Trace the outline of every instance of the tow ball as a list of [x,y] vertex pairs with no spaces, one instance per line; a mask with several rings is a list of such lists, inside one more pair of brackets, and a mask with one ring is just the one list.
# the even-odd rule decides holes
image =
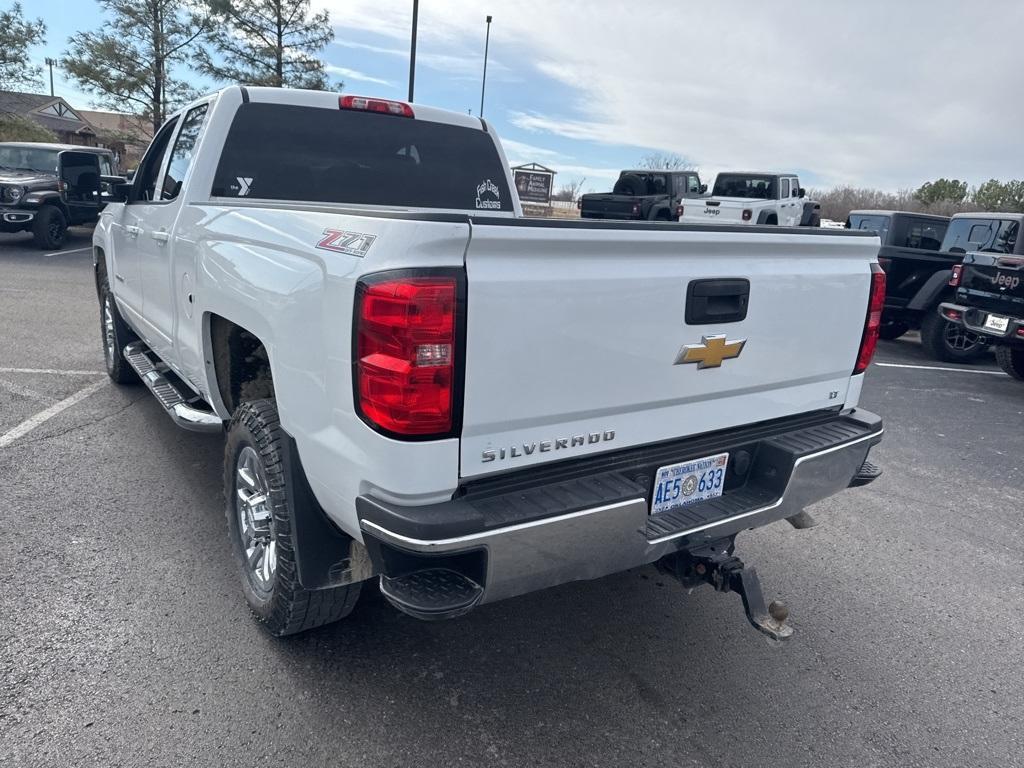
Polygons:
[[747,619],[754,628],[771,638],[780,641],[790,639],[794,629],[786,623],[789,612],[788,608],[782,601],[773,601],[766,606],[760,581],[754,568],[746,568],[741,560],[733,554],[735,544],[730,540],[724,540],[697,548],[668,555],[658,563],[660,569],[674,576],[686,587],[691,588],[706,583],[721,592],[737,592],[741,597]]

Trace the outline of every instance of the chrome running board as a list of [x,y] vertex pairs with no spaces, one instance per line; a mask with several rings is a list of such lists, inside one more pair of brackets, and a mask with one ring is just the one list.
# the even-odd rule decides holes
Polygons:
[[[166,367],[161,361],[154,362],[149,349],[143,342],[138,341],[126,346],[123,352],[124,357],[167,412],[170,417],[178,426],[190,431],[203,432],[220,432],[223,428],[222,419],[210,410],[194,407],[171,382],[164,374]],[[205,404],[198,396],[194,396],[192,401]]]

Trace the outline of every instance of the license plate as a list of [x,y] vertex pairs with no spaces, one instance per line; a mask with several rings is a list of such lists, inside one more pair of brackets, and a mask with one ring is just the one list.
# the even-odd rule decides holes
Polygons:
[[651,506],[651,514],[661,513],[678,507],[690,505],[722,495],[729,454],[725,452],[711,456],[666,466],[659,468],[656,474]]
[[991,314],[989,314],[984,323],[984,328],[1000,332],[1004,332],[1008,329],[1009,318],[1007,317]]

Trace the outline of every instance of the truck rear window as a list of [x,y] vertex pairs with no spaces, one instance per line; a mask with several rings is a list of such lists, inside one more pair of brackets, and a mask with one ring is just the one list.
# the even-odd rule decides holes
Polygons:
[[776,177],[758,175],[718,174],[711,196],[720,197],[732,197],[758,199],[776,199]]
[[427,121],[359,111],[263,103],[241,104],[228,133],[211,190],[212,196],[426,208],[513,211],[512,198],[506,184],[506,175],[492,137],[482,130]]

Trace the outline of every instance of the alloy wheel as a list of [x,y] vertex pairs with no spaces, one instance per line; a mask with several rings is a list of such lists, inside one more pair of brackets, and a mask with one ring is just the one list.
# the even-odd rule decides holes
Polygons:
[[236,464],[235,503],[246,573],[256,591],[267,593],[273,588],[277,564],[277,545],[270,503],[270,491],[262,459],[254,448],[247,446],[240,451]]

